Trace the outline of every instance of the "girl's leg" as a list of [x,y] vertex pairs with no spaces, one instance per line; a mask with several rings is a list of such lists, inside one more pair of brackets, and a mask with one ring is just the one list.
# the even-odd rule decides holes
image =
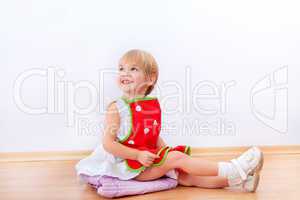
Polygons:
[[[178,171],[178,184],[186,186],[193,186],[205,188],[223,188],[228,186],[228,179],[226,178],[212,175],[208,176],[199,176],[187,173],[181,170],[177,170],[174,166],[178,168],[180,166],[173,162],[181,158],[181,152],[170,152],[163,165],[156,167],[152,167],[148,168],[138,176],[134,179],[141,181],[147,181],[156,179],[166,174],[169,170],[174,169]],[[195,171],[198,173],[199,169],[202,170],[201,174],[208,172],[209,173],[214,174],[217,172],[211,172],[214,167],[215,162],[208,161],[195,157],[192,160],[187,162],[192,162],[192,164],[186,164],[189,165],[199,165],[201,168],[198,169],[197,166],[189,167],[185,166],[181,169],[185,169],[187,171]]]
[[186,186],[192,186],[204,188],[222,188],[227,187],[229,186],[228,181],[228,179],[223,177],[217,176],[199,176],[188,174],[184,172],[179,171],[178,179],[178,183],[181,185]]
[[185,172],[192,175],[201,176],[217,176],[218,174],[218,162],[206,160],[199,157],[194,157],[188,156],[184,154],[182,158],[177,160],[176,167],[177,168],[179,168]]
[[177,151],[173,151],[168,154],[166,159],[162,165],[161,166],[153,167],[149,167],[134,179],[142,181],[152,180],[156,179],[164,175],[170,170],[178,168],[184,171],[189,174],[197,175],[202,176],[217,176],[218,174],[218,163],[213,161],[210,161],[202,159],[189,156],[181,152]]
[[144,181],[156,179],[166,174],[170,170],[178,168],[184,171],[185,173],[196,176],[220,176],[228,179],[229,186],[232,186],[240,184],[247,179],[248,174],[252,175],[254,174],[258,174],[261,169],[263,162],[263,156],[258,148],[251,148],[244,153],[236,159],[231,160],[231,162],[217,162],[209,161],[199,158],[192,157],[178,151],[173,151],[168,154],[166,159],[162,165],[157,167],[149,167],[134,179]]

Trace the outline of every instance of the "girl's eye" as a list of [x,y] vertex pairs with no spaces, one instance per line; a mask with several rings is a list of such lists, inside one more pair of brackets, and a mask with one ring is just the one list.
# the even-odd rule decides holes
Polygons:
[[120,66],[119,71],[123,71],[123,67],[121,67]]
[[139,70],[135,67],[133,67],[132,66],[131,71],[137,71]]

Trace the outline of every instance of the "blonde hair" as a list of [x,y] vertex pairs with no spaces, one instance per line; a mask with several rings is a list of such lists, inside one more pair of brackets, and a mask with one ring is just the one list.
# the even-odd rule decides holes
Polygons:
[[155,80],[154,79],[154,84],[148,87],[145,93],[145,96],[151,93],[152,89],[153,90],[158,78],[158,66],[156,61],[153,56],[149,53],[145,51],[137,49],[132,49],[125,53],[121,58],[119,62],[119,66],[122,62],[124,62],[130,65],[136,65],[142,68],[146,76],[150,78],[150,77],[154,76]]

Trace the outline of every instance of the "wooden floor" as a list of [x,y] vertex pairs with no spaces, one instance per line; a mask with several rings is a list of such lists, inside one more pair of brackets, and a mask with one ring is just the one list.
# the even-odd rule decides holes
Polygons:
[[[80,183],[76,177],[75,173],[74,166],[77,161],[42,161],[38,162],[6,162],[0,163],[0,200],[79,200],[85,200],[106,199],[96,194],[95,190],[88,186]],[[205,189],[193,187],[187,187],[179,186],[175,189],[147,194],[120,198],[121,199],[135,199],[144,200],[153,199],[157,200],[176,199],[193,200],[210,199],[220,199],[225,200],[229,199],[258,200],[283,200],[300,199],[300,154],[286,154],[284,155],[266,155],[264,168],[263,168],[261,181],[258,189],[256,193],[245,193],[235,189]],[[232,158],[232,156],[216,156],[208,159],[213,160],[224,160]]]

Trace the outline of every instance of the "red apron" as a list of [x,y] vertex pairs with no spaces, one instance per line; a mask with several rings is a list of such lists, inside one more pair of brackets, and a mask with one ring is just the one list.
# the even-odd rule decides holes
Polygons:
[[[146,150],[160,156],[159,158],[155,159],[151,167],[155,166],[159,166],[163,164],[167,156],[169,151],[179,151],[189,155],[191,154],[191,150],[189,146],[182,145],[174,147],[167,146],[160,148],[157,147],[157,140],[158,142],[161,126],[161,111],[159,103],[156,97],[144,97],[142,98],[136,98],[131,100],[127,100],[124,98],[122,98],[129,110],[131,123],[129,126],[129,130],[125,138],[119,142],[126,146],[140,150]],[[127,165],[127,169],[131,171],[141,171],[146,168],[137,160],[125,159]]]

